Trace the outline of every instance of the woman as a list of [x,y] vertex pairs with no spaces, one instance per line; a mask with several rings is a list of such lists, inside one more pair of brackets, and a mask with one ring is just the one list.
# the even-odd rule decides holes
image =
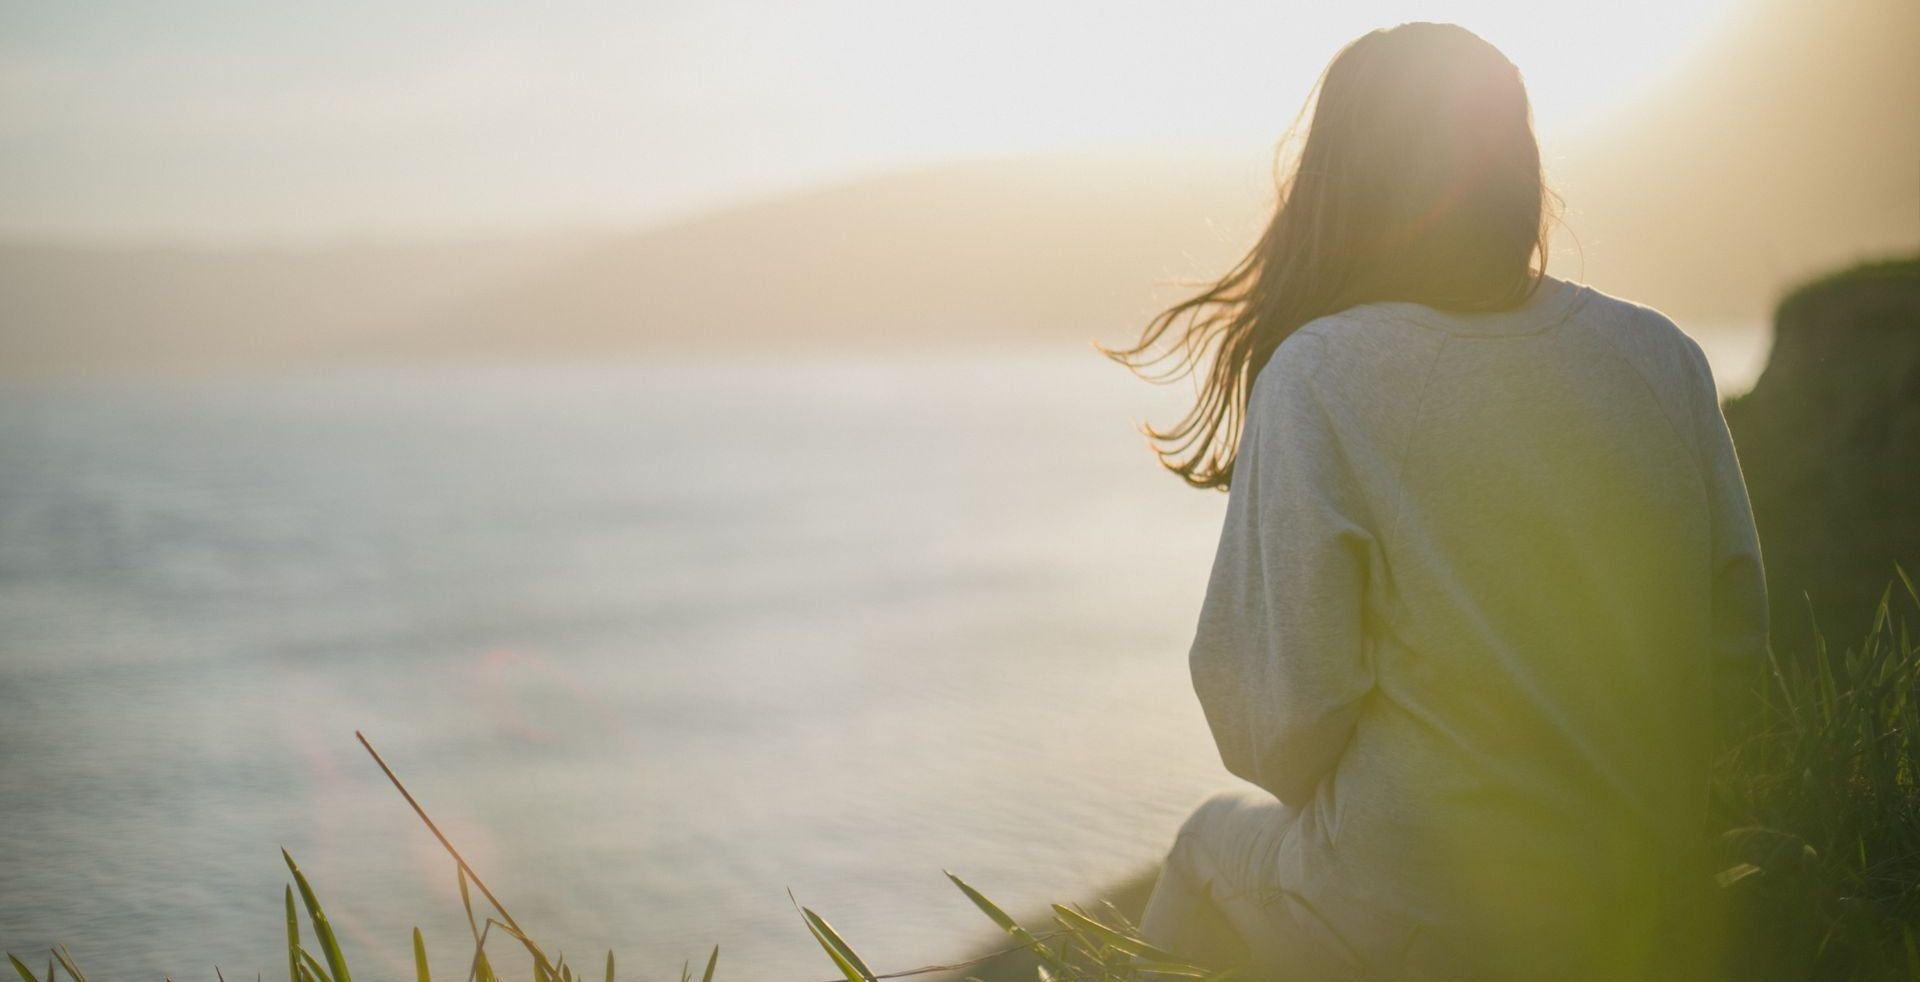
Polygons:
[[1182,827],[1141,925],[1148,939],[1179,952],[1293,979],[1692,979],[1702,926],[1685,920],[1704,898],[1709,767],[1716,736],[1734,732],[1768,642],[1761,558],[1739,468],[1702,350],[1659,312],[1546,275],[1546,192],[1521,75],[1493,46],[1458,26],[1415,23],[1370,33],[1342,49],[1323,74],[1297,167],[1259,244],[1217,285],[1157,316],[1136,348],[1108,353],[1138,370],[1171,357],[1174,375],[1200,374],[1197,405],[1173,428],[1150,431],[1164,464],[1194,486],[1231,490],[1190,660],[1195,688],[1226,768],[1258,788],[1210,798]]

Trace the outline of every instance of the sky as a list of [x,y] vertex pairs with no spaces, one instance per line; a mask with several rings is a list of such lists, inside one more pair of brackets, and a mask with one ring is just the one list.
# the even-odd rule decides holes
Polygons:
[[646,225],[740,200],[942,160],[1093,146],[1180,152],[1271,146],[1297,113],[1314,79],[1337,47],[1370,29],[1409,20],[1457,20],[1501,47],[1527,75],[1544,139],[1625,111],[1727,22],[1737,0],[1622,0],[1575,2],[1351,0],[1347,2],[1079,3],[1046,0],[750,2],[746,0],[605,3],[331,2],[326,4],[170,2],[0,3],[0,239],[119,245],[287,245]]

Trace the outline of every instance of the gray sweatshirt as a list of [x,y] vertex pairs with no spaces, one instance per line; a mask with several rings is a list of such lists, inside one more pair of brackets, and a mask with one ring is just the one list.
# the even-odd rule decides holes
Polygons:
[[1702,876],[1710,760],[1717,727],[1756,678],[1767,644],[1762,562],[1740,469],[1702,350],[1660,312],[1552,278],[1519,310],[1461,315],[1406,302],[1370,303],[1310,322],[1286,340],[1255,381],[1215,562],[1189,657],[1195,688],[1226,768],[1288,804],[1291,824],[1275,873],[1289,911],[1376,970],[1401,978],[1524,977],[1568,969],[1626,978],[1639,955],[1629,949],[1675,922]]

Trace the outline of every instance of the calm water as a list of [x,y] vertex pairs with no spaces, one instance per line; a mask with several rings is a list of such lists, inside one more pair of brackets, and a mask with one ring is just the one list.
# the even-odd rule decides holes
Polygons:
[[[281,845],[301,860],[366,977],[401,977],[417,923],[449,977],[465,977],[462,921],[451,864],[352,740],[364,728],[527,928],[591,965],[611,946],[632,977],[660,977],[719,942],[730,978],[824,979],[832,974],[789,905],[786,889],[833,920],[883,971],[960,957],[991,932],[939,871],[950,867],[1017,911],[1085,896],[1157,858],[1190,805],[1225,781],[1186,682],[1184,654],[1225,501],[1156,473],[1129,421],[1177,407],[1181,391],[1152,390],[1078,350],[665,361],[639,366],[317,376],[0,390],[0,947],[26,953],[64,939],[95,978],[237,977],[282,966]],[[1752,343],[1708,345],[1740,386]]]

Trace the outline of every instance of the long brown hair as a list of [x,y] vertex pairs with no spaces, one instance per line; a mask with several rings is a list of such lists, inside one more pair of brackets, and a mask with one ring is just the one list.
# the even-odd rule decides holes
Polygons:
[[1135,347],[1101,351],[1152,382],[1204,374],[1194,407],[1170,429],[1144,428],[1162,464],[1195,487],[1228,488],[1253,380],[1286,336],[1313,319],[1372,301],[1410,301],[1449,310],[1505,310],[1525,302],[1544,278],[1551,213],[1528,98],[1518,69],[1490,43],[1453,24],[1408,23],[1368,33],[1343,47],[1326,67],[1282,148],[1311,114],[1306,137],[1290,173],[1279,181],[1276,211],[1258,242],[1223,278],[1152,318]]

